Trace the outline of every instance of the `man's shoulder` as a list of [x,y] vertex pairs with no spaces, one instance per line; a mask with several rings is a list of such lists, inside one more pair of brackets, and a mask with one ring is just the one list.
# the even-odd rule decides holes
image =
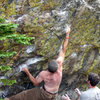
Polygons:
[[[83,100],[88,99],[90,100],[90,98],[94,98],[97,96],[97,98],[99,93],[99,99],[96,100],[99,100],[100,98],[100,89],[98,87],[94,89],[89,89],[86,91],[82,92],[82,93],[79,100],[82,100],[85,99]],[[91,95],[90,96],[90,94],[91,94]],[[93,100],[94,100],[95,99],[93,99]]]
[[44,70],[40,72],[40,74],[44,74],[48,72],[47,70]]
[[86,97],[86,99],[88,95],[89,97],[90,91],[89,89],[81,93],[81,97]]
[[39,75],[40,76],[42,76],[46,75],[47,71],[44,70],[40,72]]
[[96,87],[97,90],[100,91],[100,88]]
[[87,91],[83,91],[85,92],[82,92],[79,98],[79,100],[87,100],[88,96],[88,95]]
[[79,96],[79,100],[90,100],[91,96],[90,94],[91,94],[89,89],[81,93],[80,98]]
[[99,92],[100,92],[100,90],[97,86],[96,88],[91,88],[83,92],[82,94],[86,94],[90,93],[94,92],[92,93],[96,92],[94,93]]
[[89,90],[87,90],[83,92],[82,91],[81,95],[87,95],[89,92]]

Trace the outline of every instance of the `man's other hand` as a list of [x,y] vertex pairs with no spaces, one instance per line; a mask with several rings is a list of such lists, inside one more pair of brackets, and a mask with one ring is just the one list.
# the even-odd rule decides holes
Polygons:
[[26,67],[22,68],[22,72],[23,70],[26,74],[28,71],[29,73],[28,68],[24,68]]
[[78,95],[79,97],[81,94],[81,93],[79,89],[77,88],[76,87],[75,91]]
[[62,100],[70,100],[69,96],[66,94],[62,96]]

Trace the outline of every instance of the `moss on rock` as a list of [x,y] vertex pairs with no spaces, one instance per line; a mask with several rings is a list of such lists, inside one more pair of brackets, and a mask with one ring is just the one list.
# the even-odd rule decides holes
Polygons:
[[49,1],[45,2],[41,8],[42,11],[51,10],[53,10],[56,6],[60,5],[54,0],[47,0]]

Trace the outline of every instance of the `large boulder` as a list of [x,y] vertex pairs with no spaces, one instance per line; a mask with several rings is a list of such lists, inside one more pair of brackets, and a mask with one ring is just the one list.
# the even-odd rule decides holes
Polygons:
[[[87,2],[83,0],[58,0],[57,4],[55,4],[55,0],[41,0],[41,2],[38,0],[34,3],[30,0],[30,6],[26,1],[27,7],[27,11],[21,15],[21,14],[13,19],[12,21],[11,17],[9,20],[18,24],[19,24],[19,26],[17,30],[19,33],[26,34],[29,36],[35,37],[35,41],[32,41],[33,45],[31,46],[25,47],[25,48],[22,53],[21,51],[19,58],[14,61],[13,67],[12,65],[12,70],[6,73],[6,77],[2,77],[5,78],[12,79],[16,79],[17,83],[9,87],[4,85],[1,82],[2,90],[0,93],[3,91],[4,92],[6,96],[19,93],[20,92],[26,89],[32,88],[33,86],[30,82],[29,80],[24,73],[20,72],[20,69],[24,63],[25,64],[27,65],[31,73],[35,76],[42,70],[47,68],[47,64],[49,60],[57,58],[58,53],[60,52],[65,35],[65,29],[67,24],[72,26],[71,28],[71,32],[68,46],[65,57],[65,60],[63,64],[63,77],[61,85],[59,91],[59,95],[57,100],[61,100],[61,95],[65,94],[67,92],[73,100],[77,97],[74,91],[74,88],[78,87],[82,91],[87,89],[87,86],[85,82],[85,78],[87,77],[88,73],[93,72],[100,74],[100,25],[99,27],[100,21],[100,14],[99,12],[100,4],[99,0],[88,0],[88,2]],[[21,11],[24,11],[25,6],[23,6]],[[17,4],[17,8],[18,6],[18,2]],[[38,4],[38,3],[42,5],[38,5]]]

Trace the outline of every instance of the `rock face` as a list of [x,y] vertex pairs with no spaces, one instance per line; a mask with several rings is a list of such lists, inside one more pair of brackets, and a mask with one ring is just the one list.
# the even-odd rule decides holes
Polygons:
[[[20,68],[21,70],[21,64],[26,64],[28,67],[31,73],[35,76],[42,70],[46,68],[47,64],[48,61],[57,57],[58,54],[61,49],[61,46],[63,42],[65,34],[65,29],[67,24],[73,25],[72,26],[72,28],[70,36],[68,48],[67,48],[65,60],[63,66],[63,77],[61,85],[59,91],[59,95],[56,100],[61,100],[61,95],[65,94],[67,92],[73,100],[77,97],[73,90],[77,87],[81,89],[82,91],[87,89],[85,81],[85,79],[90,72],[95,72],[99,74],[100,76],[100,10],[99,12],[100,6],[100,1],[98,0],[33,0],[35,1],[29,0],[16,0],[16,2],[12,1],[9,5],[10,7],[12,3],[14,4],[16,9],[14,10],[19,14],[13,14],[11,13],[10,17],[8,19],[9,22],[13,22],[19,24],[19,26],[17,30],[19,33],[28,34],[29,36],[33,36],[36,38],[32,46],[30,46],[26,47],[26,50],[21,53],[19,58],[15,61],[12,67],[12,70],[7,72],[5,77],[1,74],[0,79],[4,78],[10,79],[16,79],[17,83],[9,87],[5,86],[1,83],[0,82],[0,86],[1,90],[0,95],[2,99],[2,92],[5,96],[9,96],[15,94],[16,94],[26,89],[32,88],[33,87],[30,82],[29,80],[24,73],[19,71]],[[6,15],[3,11],[0,15]]]

